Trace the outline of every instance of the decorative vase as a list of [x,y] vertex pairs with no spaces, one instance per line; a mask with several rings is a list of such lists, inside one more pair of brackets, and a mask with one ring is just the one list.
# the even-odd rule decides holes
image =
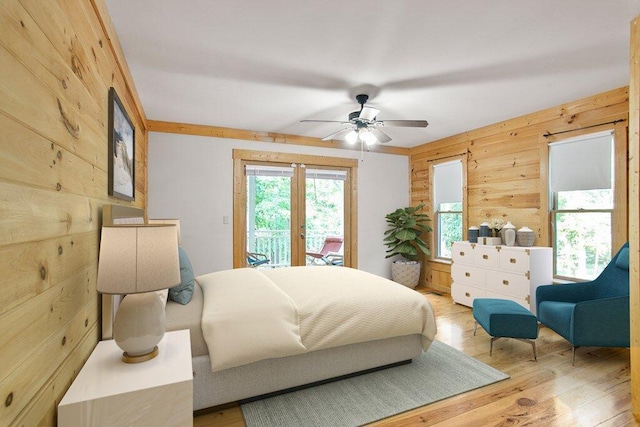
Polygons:
[[528,247],[533,246],[535,236],[533,231],[527,227],[523,227],[517,231],[516,236],[516,241],[519,246]]
[[502,231],[503,233],[503,240],[505,245],[508,246],[513,246],[515,245],[516,237],[516,229],[514,225],[513,225],[509,220],[505,226],[504,226]]
[[421,271],[421,263],[416,261],[399,260],[392,263],[391,272],[393,281],[413,289],[418,285]]
[[485,222],[481,224],[480,225],[479,232],[479,236],[482,237],[490,237],[490,233],[489,224]]
[[468,241],[471,243],[476,243],[478,242],[479,232],[479,227],[475,226],[471,226],[468,230]]

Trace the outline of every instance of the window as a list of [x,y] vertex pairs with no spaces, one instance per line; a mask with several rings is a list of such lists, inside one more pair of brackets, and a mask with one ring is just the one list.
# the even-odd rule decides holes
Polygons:
[[434,218],[435,254],[436,258],[440,258],[451,259],[451,244],[456,241],[461,241],[463,237],[463,169],[461,160],[455,160],[436,164],[433,167],[433,185],[434,191],[433,198]]
[[549,193],[551,210],[550,214],[554,255],[554,276],[562,278],[589,280],[595,278],[610,261],[612,250],[612,223],[614,208],[614,153],[613,132],[607,131],[565,140],[550,144],[549,149]]

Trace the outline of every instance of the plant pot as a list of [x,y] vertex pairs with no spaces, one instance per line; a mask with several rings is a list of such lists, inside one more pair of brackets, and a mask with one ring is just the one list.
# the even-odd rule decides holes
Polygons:
[[413,289],[418,285],[421,271],[421,262],[410,263],[409,261],[402,260],[400,261],[393,261],[391,269],[393,281]]

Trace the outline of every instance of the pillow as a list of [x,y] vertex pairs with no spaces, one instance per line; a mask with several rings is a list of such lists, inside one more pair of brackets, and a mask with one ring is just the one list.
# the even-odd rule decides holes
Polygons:
[[162,290],[156,291],[156,293],[159,297],[163,304],[163,306],[166,306],[167,301],[168,297],[168,293],[169,293],[168,289],[164,289]]
[[181,284],[169,289],[169,298],[174,301],[183,305],[187,304],[191,301],[194,290],[195,278],[191,263],[185,251],[180,247],[178,247],[179,255],[180,270]]
[[615,263],[617,267],[628,271],[629,269],[629,249],[625,246],[620,252],[617,258],[616,259]]

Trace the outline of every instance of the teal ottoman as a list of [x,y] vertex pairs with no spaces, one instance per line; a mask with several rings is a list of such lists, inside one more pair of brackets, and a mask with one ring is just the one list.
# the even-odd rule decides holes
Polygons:
[[493,342],[500,338],[514,338],[531,344],[533,349],[534,358],[537,362],[535,343],[534,339],[538,338],[538,326],[536,316],[522,306],[515,302],[509,300],[490,298],[476,298],[473,302],[473,314],[475,321],[474,334],[475,336],[478,323],[491,335],[490,356],[492,355],[492,350]]

